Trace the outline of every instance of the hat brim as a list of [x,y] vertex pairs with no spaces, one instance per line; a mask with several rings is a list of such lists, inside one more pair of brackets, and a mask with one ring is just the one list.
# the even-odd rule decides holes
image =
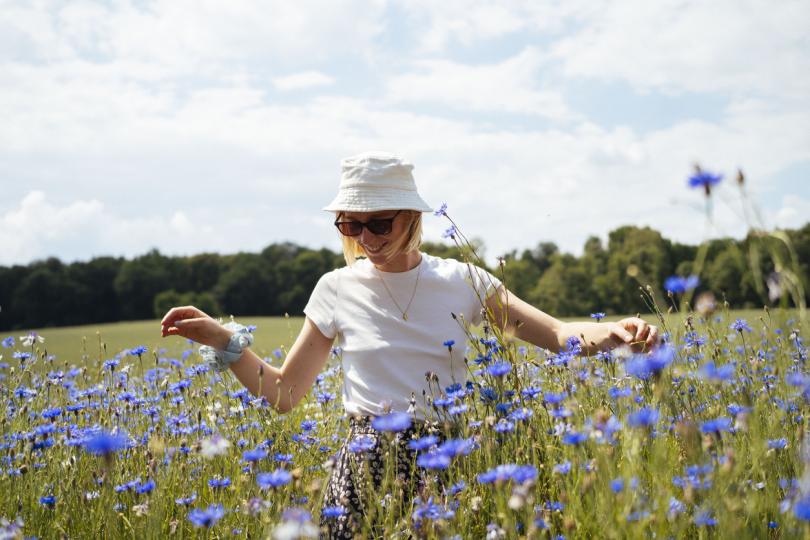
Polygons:
[[342,189],[334,200],[322,210],[333,212],[340,211],[363,212],[370,212],[388,210],[413,210],[421,212],[430,212],[434,210],[414,191],[399,191],[381,190],[377,192],[370,190],[357,191]]

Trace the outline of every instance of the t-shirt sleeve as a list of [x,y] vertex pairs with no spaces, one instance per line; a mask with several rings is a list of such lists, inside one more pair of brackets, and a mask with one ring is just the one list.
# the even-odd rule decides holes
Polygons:
[[317,283],[304,310],[305,315],[313,322],[325,337],[330,338],[334,338],[337,333],[335,321],[335,310],[337,298],[337,275],[334,270],[322,276]]
[[466,281],[472,286],[471,291],[473,306],[470,321],[476,325],[482,323],[482,314],[481,316],[482,303],[496,292],[502,286],[502,282],[491,273],[475,265],[469,265],[469,267],[464,269],[466,276]]

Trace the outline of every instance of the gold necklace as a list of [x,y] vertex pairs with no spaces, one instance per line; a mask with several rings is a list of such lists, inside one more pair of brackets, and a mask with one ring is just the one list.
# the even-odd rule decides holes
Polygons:
[[407,321],[408,319],[407,313],[410,308],[415,296],[418,285],[421,272],[422,263],[421,258],[418,267],[415,284],[409,301],[405,309],[403,310],[388,287],[382,275],[382,272],[377,269],[376,266],[374,267],[378,274],[383,285],[389,296],[402,315],[403,320]]

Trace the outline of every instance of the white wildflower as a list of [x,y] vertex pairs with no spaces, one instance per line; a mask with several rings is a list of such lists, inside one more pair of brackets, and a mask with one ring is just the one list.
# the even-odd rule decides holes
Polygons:
[[213,436],[207,439],[203,439],[201,442],[201,447],[200,452],[202,456],[208,459],[218,455],[222,455],[226,453],[231,444],[227,439],[218,434],[214,434]]

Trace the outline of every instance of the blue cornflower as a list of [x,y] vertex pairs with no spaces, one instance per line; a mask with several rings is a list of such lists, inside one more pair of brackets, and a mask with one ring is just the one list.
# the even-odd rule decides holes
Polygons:
[[61,415],[63,410],[59,407],[48,409],[43,411],[41,415],[43,419],[51,419]]
[[565,461],[565,462],[554,465],[553,470],[554,473],[558,473],[564,475],[568,474],[570,472],[572,465],[570,461]]
[[443,202],[440,207],[436,210],[434,211],[434,215],[437,216],[446,216],[447,204],[446,202]]
[[52,423],[47,423],[49,424],[45,424],[35,427],[34,431],[37,436],[45,436],[55,432],[57,427]]
[[551,392],[543,394],[543,400],[545,403],[555,405],[561,403],[568,395],[564,392],[556,394]]
[[120,361],[119,359],[115,358],[107,360],[103,363],[103,368],[112,371],[114,371],[117,366],[119,365]]
[[745,319],[738,318],[728,327],[731,329],[741,333],[744,331],[749,333],[753,330],[749,325]]
[[204,527],[209,528],[211,527],[224,516],[224,507],[220,504],[211,504],[206,510],[196,509],[191,510],[188,515],[188,518],[195,527]]
[[502,418],[494,425],[494,430],[499,433],[505,433],[514,431],[515,424],[512,422]]
[[520,484],[532,481],[537,478],[537,469],[531,465],[520,466],[515,464],[504,464],[477,475],[478,482],[483,484],[499,482],[510,480]]
[[688,186],[692,188],[697,188],[702,187],[706,190],[707,194],[710,192],[710,188],[718,183],[722,180],[723,176],[722,174],[715,174],[705,171],[699,170],[688,178]]
[[766,442],[769,449],[783,449],[787,447],[787,438],[780,438],[778,439],[770,439]]
[[518,421],[524,421],[529,419],[533,415],[533,411],[525,407],[522,407],[511,412],[508,416],[511,420]]
[[623,491],[625,484],[624,479],[619,477],[610,481],[610,489],[615,493],[619,493]]
[[417,466],[427,469],[446,469],[450,466],[451,458],[447,455],[436,451],[432,451],[427,453],[421,454],[417,457]]
[[671,497],[669,501],[668,510],[668,515],[672,517],[677,516],[677,515],[686,511],[686,505],[675,497]]
[[145,483],[137,485],[134,489],[136,493],[140,494],[144,494],[149,493],[154,490],[156,485],[153,479],[148,479]]
[[694,516],[693,521],[697,526],[713,526],[717,525],[717,521],[712,515],[711,511],[706,510],[701,512]]
[[442,238],[448,238],[455,239],[457,232],[456,228],[453,224],[442,234]]
[[9,348],[14,346],[15,345],[15,341],[13,337],[14,336],[9,336],[2,340],[2,347],[5,348]]
[[736,404],[729,404],[727,407],[727,411],[730,415],[735,417],[740,414],[745,414],[750,413],[752,409],[749,407],[743,406]]
[[805,495],[805,496],[796,501],[793,507],[793,512],[795,516],[799,519],[806,521],[810,521],[810,495]]
[[128,353],[131,356],[140,356],[146,353],[148,350],[146,346],[141,345],[129,350]]
[[447,347],[448,349],[452,351],[452,348],[455,343],[455,341],[451,339],[452,340],[447,340],[443,342],[443,346]]
[[300,427],[302,431],[307,432],[311,431],[315,429],[317,425],[317,421],[313,420],[304,420],[300,423]]
[[500,361],[489,365],[486,369],[486,372],[491,375],[497,377],[501,377],[505,375],[511,371],[512,366],[510,362],[506,361]]
[[244,451],[243,454],[243,461],[250,462],[255,462],[264,459],[269,454],[265,450],[260,448],[256,448],[256,449]]
[[40,502],[43,506],[52,507],[54,506],[56,501],[56,497],[52,495],[48,495],[50,496],[46,496],[40,497]]
[[231,481],[229,477],[219,478],[216,477],[208,480],[208,484],[211,488],[216,489],[226,488],[231,485]]
[[412,419],[410,415],[403,412],[395,411],[383,416],[379,416],[372,419],[372,426],[375,430],[387,432],[399,432],[404,431],[410,428],[412,424]]
[[106,456],[119,451],[127,447],[128,443],[128,438],[126,434],[121,432],[115,433],[100,432],[84,442],[84,449],[88,452],[97,455],[102,455]]
[[683,293],[696,288],[699,284],[699,278],[695,275],[690,275],[687,277],[683,277],[674,275],[667,278],[664,283],[664,288],[669,292],[678,294],[679,293]]
[[731,364],[727,364],[717,367],[713,361],[709,361],[704,364],[699,372],[701,377],[708,380],[721,382],[734,380],[735,366]]
[[424,503],[418,498],[414,501],[415,509],[412,514],[412,519],[417,522],[423,520],[430,520],[451,519],[456,513],[452,510],[446,509],[441,505],[433,503],[433,498],[431,497]]
[[425,450],[436,444],[439,440],[437,436],[433,435],[428,435],[421,438],[412,440],[408,442],[408,448],[412,450],[416,450],[418,451]]
[[603,312],[598,312],[594,313],[591,313],[590,317],[594,319],[598,322],[605,318],[606,314]]
[[564,435],[562,439],[563,444],[576,446],[588,440],[588,435],[585,433],[573,432],[569,432]]
[[462,455],[468,455],[474,447],[474,443],[472,439],[449,439],[444,442],[438,447],[437,451],[442,454],[446,455],[449,457],[454,457]]
[[342,506],[332,506],[330,507],[324,507],[321,513],[323,517],[328,519],[332,518],[336,518],[344,515],[347,513],[346,509]]
[[275,454],[274,455],[274,460],[282,463],[289,462],[291,463],[293,459],[293,454],[289,454],[277,453]]
[[376,443],[376,439],[374,437],[366,435],[361,435],[351,440],[348,444],[348,450],[354,453],[359,453],[366,452],[371,450],[375,447]]
[[180,505],[187,506],[193,503],[197,498],[197,496],[196,491],[189,496],[184,498],[179,498],[175,499],[176,504]]
[[700,428],[702,433],[712,433],[724,431],[728,431],[731,429],[732,423],[731,419],[727,417],[718,417],[718,418],[702,423]]
[[276,488],[287,484],[291,481],[292,477],[291,473],[283,469],[279,469],[268,473],[261,473],[256,476],[257,483],[261,489]]
[[627,374],[632,375],[640,379],[645,380],[658,375],[674,360],[675,349],[668,345],[664,345],[647,354],[641,354],[635,355],[626,361],[625,366],[625,370]]
[[647,428],[654,427],[659,418],[659,411],[655,409],[645,407],[629,415],[627,421],[629,426],[634,427],[643,427]]
[[542,396],[542,388],[534,386],[530,386],[525,388],[521,390],[521,396],[527,399],[532,400],[538,396]]
[[457,405],[454,405],[448,408],[448,414],[453,415],[457,415],[465,413],[468,409],[468,405],[466,404],[461,404]]
[[617,400],[624,397],[629,397],[633,395],[633,392],[631,388],[618,388],[614,386],[611,386],[608,391],[608,394],[612,399]]

